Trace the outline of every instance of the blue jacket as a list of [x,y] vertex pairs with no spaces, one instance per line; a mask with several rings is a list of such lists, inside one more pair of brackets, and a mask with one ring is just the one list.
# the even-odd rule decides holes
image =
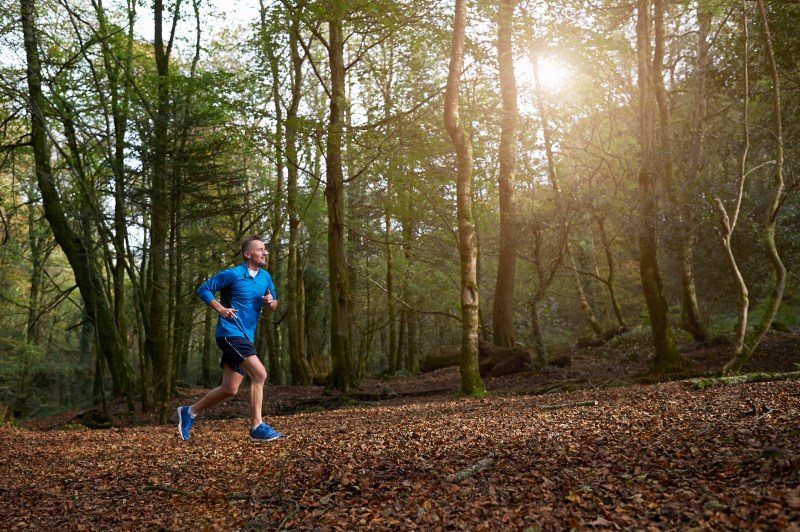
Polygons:
[[237,319],[226,319],[220,316],[217,325],[215,335],[219,337],[246,337],[250,342],[254,342],[254,335],[260,312],[263,303],[261,298],[269,291],[274,299],[277,299],[274,285],[269,273],[260,268],[255,277],[251,276],[245,263],[217,273],[196,289],[197,294],[207,305],[213,300],[215,292],[220,292],[220,303],[225,307],[238,310]]

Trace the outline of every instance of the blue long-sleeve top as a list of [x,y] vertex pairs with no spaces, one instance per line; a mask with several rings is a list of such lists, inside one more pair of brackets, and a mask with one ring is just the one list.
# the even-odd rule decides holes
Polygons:
[[258,272],[254,278],[250,273],[245,263],[217,273],[197,288],[196,293],[208,305],[214,298],[214,293],[220,292],[219,302],[225,307],[237,310],[237,319],[227,319],[219,316],[215,334],[218,337],[246,337],[253,343],[256,326],[263,302],[262,297],[269,291],[273,299],[277,299],[274,285],[269,273],[259,268]]

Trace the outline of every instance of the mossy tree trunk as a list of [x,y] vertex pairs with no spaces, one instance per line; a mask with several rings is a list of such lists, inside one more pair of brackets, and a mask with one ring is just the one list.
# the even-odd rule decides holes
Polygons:
[[461,309],[461,354],[460,359],[461,393],[473,396],[481,396],[485,394],[485,388],[479,372],[478,357],[479,295],[477,281],[477,249],[472,211],[472,146],[471,141],[460,120],[459,113],[459,96],[460,80],[464,63],[464,49],[467,14],[466,0],[456,0],[448,78],[445,96],[444,117],[445,127],[455,147],[457,158],[457,201],[458,245],[460,261]]
[[668,317],[668,308],[664,295],[658,260],[658,244],[656,226],[658,211],[656,182],[663,177],[658,175],[655,122],[653,69],[651,63],[651,0],[638,0],[636,32],[637,36],[637,69],[638,77],[640,148],[639,193],[640,224],[638,240],[639,246],[640,278],[651,324],[655,355],[650,369],[655,372],[673,371],[685,365],[685,360],[677,350],[673,333]]

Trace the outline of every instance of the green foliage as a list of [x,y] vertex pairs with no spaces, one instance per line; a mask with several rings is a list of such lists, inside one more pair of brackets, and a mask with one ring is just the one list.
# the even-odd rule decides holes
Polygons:
[[652,357],[653,353],[653,349],[652,340],[648,330],[642,327],[639,327],[630,331],[617,336],[597,348],[591,350],[601,356],[616,358],[623,361],[637,361],[646,360]]
[[[788,332],[797,330],[800,326],[800,306],[797,301],[788,296],[782,303],[780,307],[773,323],[773,328],[781,332]],[[738,319],[737,313],[726,313],[715,316],[711,329],[714,336],[719,335],[728,336],[733,332]],[[748,315],[748,328],[752,328],[753,325],[760,322],[766,306],[766,301],[761,301],[749,310]]]
[[13,411],[14,416],[18,418],[41,416],[66,408],[84,404],[90,398],[84,394],[75,394],[74,390],[86,389],[84,383],[88,381],[88,376],[83,362],[76,358],[74,353],[67,353],[56,350],[48,351],[42,346],[22,343],[6,338],[1,340],[3,348],[0,352],[0,404],[8,405]]

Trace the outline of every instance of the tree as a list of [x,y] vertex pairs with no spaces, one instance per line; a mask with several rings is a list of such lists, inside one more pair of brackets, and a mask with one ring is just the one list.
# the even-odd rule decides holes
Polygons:
[[681,367],[686,362],[678,352],[668,316],[668,308],[663,292],[663,288],[658,261],[658,250],[656,228],[656,219],[658,214],[656,182],[664,177],[658,175],[657,155],[655,139],[655,125],[653,99],[654,91],[650,33],[651,19],[651,0],[638,0],[636,29],[637,41],[637,66],[639,97],[639,128],[640,150],[639,189],[639,262],[641,283],[649,315],[655,352],[655,356],[652,363],[652,370],[656,372],[666,372]]
[[750,123],[748,57],[749,40],[747,6],[743,5],[744,50],[743,58],[744,80],[743,115],[743,133],[744,141],[734,207],[730,218],[722,201],[716,197],[716,204],[720,214],[720,231],[725,255],[735,280],[739,305],[733,353],[723,370],[726,374],[740,371],[765,336],[777,314],[786,285],[786,269],[777,250],[775,238],[778,215],[783,202],[784,176],[783,129],[781,111],[780,81],[766,12],[762,0],[756,0],[761,27],[762,42],[772,86],[772,137],[774,154],[773,167],[772,193],[763,225],[763,243],[774,277],[771,281],[771,288],[763,315],[750,334],[747,333],[747,319],[749,302],[748,289],[738,265],[732,249],[731,240],[740,213],[746,180],[751,173],[763,164],[748,170],[748,155],[750,147]]
[[[553,149],[553,142],[549,120],[549,115],[543,89],[541,85],[538,58],[535,52],[532,59],[536,101],[538,105],[547,166],[547,174],[553,190],[557,211],[555,216],[562,216],[563,249],[559,249],[558,255],[559,259],[555,265],[560,265],[562,253],[565,253],[569,262],[567,266],[572,272],[582,309],[586,316],[590,327],[596,335],[600,335],[603,331],[586,296],[582,281],[578,272],[569,238],[571,222],[567,216],[567,203],[564,199],[559,180]],[[540,276],[537,293],[541,294],[539,298],[543,297],[553,279],[555,270],[552,275],[546,277]],[[537,341],[535,345],[539,346],[540,360],[545,362],[547,357],[542,341]],[[536,307],[531,312],[537,312]]]
[[301,10],[299,6],[290,12],[290,21],[289,42],[291,62],[291,99],[287,110],[286,127],[287,193],[287,207],[289,222],[289,233],[287,271],[287,321],[289,354],[292,371],[292,383],[300,385],[309,384],[310,377],[303,347],[302,274],[302,267],[298,252],[300,233],[300,221],[298,199],[298,178],[299,170],[298,147],[298,137],[299,121],[298,112],[302,97],[303,69],[303,57],[299,52],[299,39]]
[[458,245],[460,261],[461,325],[461,353],[460,357],[461,391],[464,395],[482,396],[486,391],[478,369],[478,324],[479,297],[477,281],[477,250],[472,211],[472,147],[470,139],[460,120],[459,113],[459,90],[464,61],[464,48],[467,17],[466,0],[456,0],[452,43],[444,108],[444,119],[445,127],[456,151],[457,159],[457,201]]
[[[681,325],[692,334],[696,342],[705,342],[708,338],[708,332],[700,317],[693,261],[695,248],[697,241],[697,232],[693,229],[697,219],[694,215],[693,202],[687,198],[676,208],[684,223],[679,225],[678,234],[683,235],[678,244],[678,258],[680,270],[681,292]],[[705,127],[707,116],[706,88],[708,72],[708,56],[709,44],[708,39],[711,23],[711,13],[704,0],[697,0],[697,42],[695,84],[695,112],[692,136],[692,147],[686,184],[689,189],[695,188],[703,169],[703,163],[705,136]]]
[[111,371],[115,395],[128,397],[128,408],[133,409],[130,391],[130,372],[124,356],[124,348],[120,332],[116,325],[112,308],[104,296],[103,281],[94,256],[86,241],[71,225],[66,216],[55,182],[50,162],[47,127],[45,121],[45,101],[42,89],[41,66],[38,46],[34,0],[21,0],[22,22],[27,69],[28,101],[31,123],[31,145],[33,149],[37,182],[42,198],[45,215],[55,238],[68,260],[85,303],[86,312],[97,332],[98,347]]
[[512,347],[515,343],[514,318],[514,288],[516,265],[516,251],[517,245],[514,197],[514,187],[516,160],[517,91],[514,71],[512,38],[513,34],[513,12],[518,0],[500,0],[498,8],[497,48],[500,86],[502,97],[502,110],[499,155],[500,168],[498,177],[500,198],[500,251],[493,306],[493,343],[501,347]]
[[[664,77],[664,60],[666,51],[665,18],[665,0],[654,0],[654,21],[655,33],[653,57],[653,75],[655,94],[659,115],[658,142],[659,146],[657,159],[658,169],[668,190],[671,201],[671,213],[676,222],[676,229],[668,242],[675,252],[680,272],[681,314],[681,324],[694,338],[697,343],[707,341],[708,334],[700,318],[693,268],[693,251],[696,235],[693,211],[696,207],[694,199],[688,195],[678,199],[672,142],[671,117],[673,103],[665,86]],[[703,20],[703,15],[698,14],[699,20],[698,29],[697,86],[696,90],[697,110],[694,127],[695,140],[692,158],[699,164],[702,146],[703,124],[703,86],[704,82],[706,38],[709,22]],[[692,172],[694,175],[682,184],[689,185],[697,179],[700,167],[695,167]],[[698,6],[698,13],[702,12],[702,7]]]
[[151,183],[152,206],[150,210],[150,239],[149,326],[147,340],[148,351],[153,362],[153,377],[160,422],[166,423],[170,414],[169,403],[173,370],[170,349],[168,343],[168,333],[170,282],[167,269],[166,256],[172,207],[169,187],[168,152],[168,131],[171,112],[170,105],[169,74],[170,58],[175,35],[175,24],[180,12],[180,0],[176,3],[173,14],[173,25],[165,45],[163,27],[164,7],[163,0],[154,0],[153,7],[155,25],[154,52],[157,74],[157,101],[154,119],[153,160]]
[[343,7],[331,2],[327,14],[329,33],[327,42],[330,73],[330,109],[326,141],[326,174],[325,195],[328,212],[328,268],[330,288],[331,332],[331,353],[333,364],[332,379],[331,386],[346,393],[351,385],[350,362],[351,357],[349,300],[350,294],[347,264],[345,253],[346,243],[346,232],[344,203],[343,144],[345,100],[345,71],[344,58]]
[[[277,281],[278,269],[278,256],[284,224],[283,204],[284,200],[284,178],[286,147],[284,132],[283,102],[281,96],[280,56],[277,52],[277,39],[279,35],[275,30],[273,21],[268,18],[268,12],[263,0],[259,1],[260,18],[259,23],[261,47],[263,52],[267,57],[269,71],[271,75],[271,94],[275,117],[274,147],[275,187],[269,197],[270,215],[269,219],[270,231],[268,239],[268,260],[267,269]],[[259,336],[265,340],[270,378],[274,382],[281,382],[280,375],[281,348],[271,310],[265,308],[260,318]],[[307,380],[302,377],[302,368],[298,366],[297,357],[292,358],[290,353],[290,362],[292,379]]]

